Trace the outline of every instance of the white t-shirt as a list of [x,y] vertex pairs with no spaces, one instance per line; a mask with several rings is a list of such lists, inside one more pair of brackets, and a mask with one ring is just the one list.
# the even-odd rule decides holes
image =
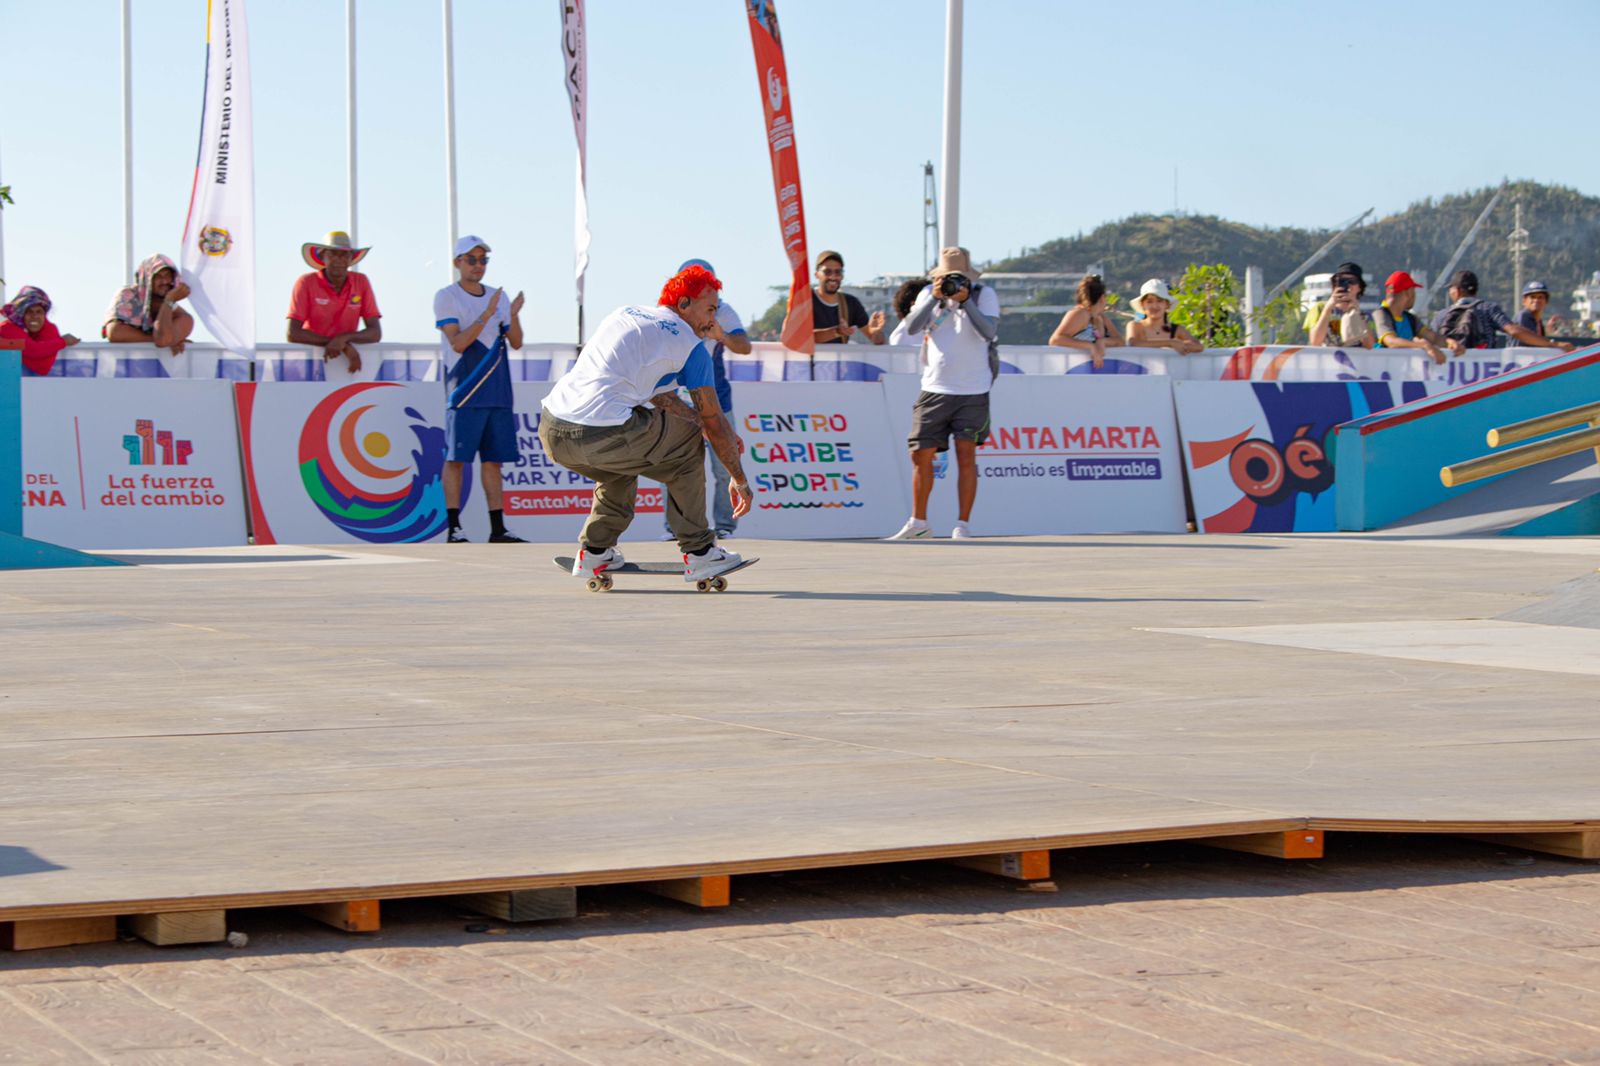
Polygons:
[[[967,315],[959,309],[935,308],[933,321],[927,329],[927,362],[922,375],[921,390],[935,393],[959,395],[975,395],[989,393],[993,381],[988,358],[989,343],[976,329]],[[997,323],[1000,313],[999,298],[991,286],[983,285],[971,299],[975,299],[980,313]],[[934,299],[931,285],[918,295],[916,307]]]
[[548,413],[564,421],[589,426],[623,425],[635,408],[647,404],[653,396],[684,386],[690,389],[715,385],[710,351],[685,321],[670,307],[625,306],[605,316],[571,368],[560,378],[542,403]]
[[890,346],[907,345],[917,345],[921,343],[922,332],[911,332],[907,327],[907,321],[903,318],[893,329],[887,342]]
[[497,288],[485,285],[483,295],[474,296],[456,282],[436,292],[434,303],[436,326],[441,332],[441,355],[453,398],[458,388],[464,394],[470,390],[475,401],[494,400],[489,406],[511,406],[509,369],[502,374],[497,366],[491,376],[497,379],[477,382],[481,372],[490,369],[482,362],[489,358],[503,328],[510,330],[512,294],[502,294],[495,311],[466,351],[457,354],[443,330],[445,325],[454,324],[463,331],[474,324],[487,308]]

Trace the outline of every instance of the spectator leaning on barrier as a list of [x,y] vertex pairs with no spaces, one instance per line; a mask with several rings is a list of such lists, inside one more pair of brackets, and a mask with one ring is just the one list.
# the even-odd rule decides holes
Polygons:
[[1121,345],[1124,339],[1109,318],[1105,282],[1099,275],[1088,275],[1080,281],[1076,291],[1076,305],[1065,314],[1047,342],[1052,346],[1074,348],[1089,352],[1095,369],[1103,368],[1106,345]]
[[1496,346],[1496,332],[1504,332],[1522,346],[1549,348],[1570,351],[1571,345],[1554,342],[1513,322],[1500,305],[1478,296],[1479,281],[1475,273],[1469,270],[1459,270],[1452,276],[1448,289],[1452,304],[1435,315],[1433,329],[1448,339],[1458,341],[1464,348],[1486,348]]
[[22,341],[21,359],[24,376],[43,376],[49,373],[62,349],[80,343],[76,336],[60,334],[56,326],[47,320],[52,303],[45,291],[33,286],[22,286],[11,301],[0,308],[0,339]]
[[887,343],[887,335],[884,329],[886,317],[880,310],[869,315],[861,301],[852,295],[840,292],[844,273],[844,262],[839,252],[827,250],[816,256],[816,281],[812,293],[815,343],[847,343],[855,329],[862,329],[876,346]]
[[1364,273],[1359,264],[1347,261],[1337,266],[1331,278],[1332,292],[1328,300],[1314,304],[1308,311],[1304,324],[1312,347],[1324,345],[1374,347],[1375,338],[1365,314],[1360,307],[1360,299],[1366,289]]
[[369,277],[352,269],[364,259],[370,248],[354,248],[350,236],[342,231],[331,231],[324,242],[308,242],[302,245],[302,257],[314,270],[299,277],[294,284],[288,315],[287,341],[323,348],[325,361],[343,354],[352,373],[361,370],[362,360],[356,344],[375,344],[382,340],[381,316]]
[[1385,286],[1386,298],[1373,314],[1373,331],[1377,336],[1376,347],[1394,349],[1410,348],[1424,350],[1438,364],[1446,363],[1447,357],[1439,346],[1448,345],[1454,354],[1459,355],[1464,350],[1460,342],[1446,338],[1422,323],[1412,311],[1420,285],[1407,271],[1395,271],[1387,278]]
[[979,273],[973,266],[966,248],[951,247],[941,250],[939,265],[904,321],[909,331],[923,333],[923,368],[921,390],[914,404],[909,444],[913,469],[913,514],[891,540],[928,539],[932,534],[926,516],[935,477],[933,466],[935,453],[947,451],[954,436],[958,470],[958,520],[951,533],[953,539],[970,538],[969,522],[978,487],[977,448],[987,439],[990,429],[990,391],[999,369],[993,346],[997,336],[1000,308],[994,288],[978,284]]
[[177,304],[189,295],[190,289],[180,278],[174,261],[157,253],[139,263],[133,283],[121,289],[108,310],[101,336],[114,343],[151,343],[176,355],[183,353],[195,319]]
[[1524,286],[1521,296],[1522,309],[1516,323],[1525,329],[1538,334],[1542,338],[1548,338],[1549,332],[1546,327],[1544,319],[1544,312],[1548,305],[1550,297],[1548,286],[1542,281],[1534,280]]
[[[714,342],[711,352],[714,377],[714,386],[723,416],[730,425],[734,425],[732,388],[727,375],[724,354],[725,350],[738,355],[749,355],[753,348],[739,315],[728,303],[719,303],[711,329],[705,335],[705,340]],[[735,535],[737,525],[730,494],[731,474],[712,449],[707,448],[715,485],[712,495],[713,522],[716,536],[725,539]],[[670,505],[668,491],[663,487],[663,520],[665,531],[661,540],[677,539],[665,517]],[[680,265],[679,272],[691,266],[700,266],[715,276],[714,268],[704,259],[691,259]]]
[[[739,439],[720,411],[709,350],[703,340],[714,328],[721,283],[705,267],[689,266],[666,281],[656,307],[623,306],[603,319],[571,368],[558,380],[544,400],[538,435],[551,460],[597,483],[571,573],[583,579],[623,565],[615,545],[634,519],[638,477],[654,479],[671,489],[667,518],[683,553],[686,582],[712,578],[741,564],[742,558],[719,547],[706,520],[705,473],[701,439],[708,441],[731,474],[730,497],[735,519],[749,512],[753,497],[742,467]],[[692,408],[676,395],[679,385],[689,390]]]
[[892,302],[898,321],[887,341],[891,345],[906,345],[919,343],[921,339],[920,333],[913,333],[908,329],[906,321],[917,298],[930,281],[925,276],[904,281],[897,289]]
[[1133,303],[1134,310],[1145,316],[1130,322],[1124,343],[1131,347],[1150,347],[1170,349],[1185,355],[1197,353],[1203,350],[1203,345],[1182,326],[1169,321],[1167,316],[1173,301],[1166,283],[1157,277],[1144,282]]
[[512,382],[507,351],[522,348],[523,334],[519,314],[525,300],[522,293],[507,302],[503,288],[490,289],[483,284],[491,248],[480,236],[466,235],[455,241],[453,261],[460,279],[435,293],[434,316],[441,335],[448,393],[445,417],[447,450],[442,478],[447,510],[449,543],[467,542],[460,526],[463,464],[477,459],[491,527],[490,543],[525,543],[522,539],[508,532],[504,524],[502,464],[519,460]]

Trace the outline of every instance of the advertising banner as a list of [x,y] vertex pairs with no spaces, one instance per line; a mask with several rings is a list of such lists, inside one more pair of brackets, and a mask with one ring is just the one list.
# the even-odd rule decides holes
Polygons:
[[251,519],[257,544],[414,543],[442,537],[447,525],[441,475],[445,453],[444,396],[441,385],[356,382],[335,386],[311,383],[243,383],[234,386],[251,504]]
[[1377,381],[1268,383],[1179,381],[1174,384],[1179,423],[1182,428],[1190,490],[1200,531],[1225,533],[1330,531],[1336,530],[1332,431],[1338,424],[1423,397],[1429,390],[1428,383]]
[[780,539],[887,537],[902,524],[909,505],[902,473],[904,450],[896,444],[880,385],[856,383],[740,383],[734,384],[734,427],[747,446],[742,460],[754,494],[754,507],[739,525],[738,536]]
[[584,301],[584,285],[591,243],[586,188],[587,71],[584,0],[558,0],[562,23],[561,46],[566,85],[573,121],[576,145],[575,222],[575,277],[577,302],[581,309]]
[[[1180,460],[1170,381],[1162,377],[1114,376],[1093,379],[1002,375],[991,393],[992,436],[978,452],[979,491],[970,526],[977,536],[1109,532],[1183,532],[1186,528]],[[888,375],[882,379],[908,503],[910,496],[909,436],[912,406],[921,386],[917,375]],[[938,536],[945,536],[957,518],[956,461],[952,451],[938,455],[928,517]]]
[[106,549],[240,545],[246,543],[246,503],[241,483],[239,447],[228,381],[49,379],[23,380],[23,534],[76,549]]
[[792,116],[792,99],[774,0],[745,0],[760,90],[781,232],[792,275],[782,333],[783,343],[792,350],[809,354],[815,351],[807,242],[797,151]]

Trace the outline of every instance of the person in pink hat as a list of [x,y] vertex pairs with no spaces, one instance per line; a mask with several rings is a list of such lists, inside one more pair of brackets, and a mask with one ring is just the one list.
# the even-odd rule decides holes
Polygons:
[[362,261],[371,248],[355,248],[348,232],[331,231],[324,242],[308,242],[302,245],[302,257],[314,270],[296,279],[288,312],[287,340],[291,343],[323,348],[325,361],[344,355],[352,372],[360,371],[362,363],[357,344],[375,344],[382,340],[381,316],[369,277],[352,269]]

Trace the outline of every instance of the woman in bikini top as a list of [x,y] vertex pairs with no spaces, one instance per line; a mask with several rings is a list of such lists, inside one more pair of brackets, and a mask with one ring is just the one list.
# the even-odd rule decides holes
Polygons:
[[1127,346],[1164,348],[1186,355],[1202,352],[1203,346],[1184,327],[1168,320],[1167,315],[1172,303],[1166,283],[1157,277],[1145,281],[1132,306],[1146,317],[1130,322],[1126,342]]
[[1073,348],[1089,353],[1095,370],[1103,368],[1105,347],[1122,345],[1122,337],[1107,315],[1106,291],[1103,279],[1097,275],[1088,275],[1079,284],[1076,295],[1076,305],[1064,315],[1048,342],[1051,346]]

